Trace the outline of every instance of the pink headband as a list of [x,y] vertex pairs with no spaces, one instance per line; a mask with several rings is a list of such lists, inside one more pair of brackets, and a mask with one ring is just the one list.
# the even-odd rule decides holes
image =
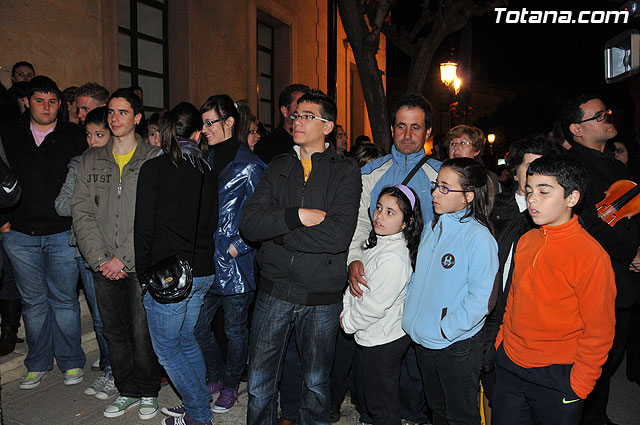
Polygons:
[[412,210],[415,206],[415,202],[416,202],[415,196],[412,190],[406,186],[401,184],[399,184],[394,186],[403,192],[409,200]]

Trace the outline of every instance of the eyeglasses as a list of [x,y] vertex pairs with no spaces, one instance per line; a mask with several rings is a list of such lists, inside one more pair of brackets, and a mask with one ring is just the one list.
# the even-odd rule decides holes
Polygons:
[[458,146],[461,148],[463,148],[467,146],[472,144],[472,142],[464,140],[463,141],[457,142],[454,141],[450,142],[449,147],[450,149],[454,149],[457,145]]
[[612,119],[612,111],[611,109],[607,109],[607,110],[599,112],[594,116],[590,118],[576,122],[578,124],[586,122],[593,120],[596,120],[596,122],[601,122],[605,121],[608,123],[610,123]]
[[220,119],[212,120],[210,120],[204,121],[203,126],[208,128],[209,127],[210,127],[216,123],[223,120],[221,117]]
[[431,181],[431,191],[433,191],[437,188],[439,192],[445,195],[449,193],[450,192],[461,192],[459,193],[470,192],[467,190],[457,190],[451,189],[445,186],[440,185],[436,182],[435,181]]
[[302,115],[296,114],[292,114],[294,115],[290,115],[289,119],[294,123],[297,119],[301,119],[303,121],[318,120],[324,122],[330,122],[330,120],[308,114]]

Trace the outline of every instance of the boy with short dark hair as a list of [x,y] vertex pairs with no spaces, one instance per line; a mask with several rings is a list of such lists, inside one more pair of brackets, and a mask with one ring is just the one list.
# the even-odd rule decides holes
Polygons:
[[540,157],[530,165],[527,174],[527,207],[534,222],[540,227],[525,234],[518,243],[514,257],[513,283],[508,298],[503,322],[496,341],[496,378],[493,407],[493,424],[579,424],[584,400],[593,388],[612,344],[615,331],[615,280],[608,253],[582,228],[572,209],[578,205],[586,186],[586,172],[583,166],[573,158],[557,155]]

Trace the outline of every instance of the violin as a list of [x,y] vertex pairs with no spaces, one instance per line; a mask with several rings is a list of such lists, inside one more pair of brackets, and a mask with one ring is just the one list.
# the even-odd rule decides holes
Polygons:
[[640,212],[640,187],[630,180],[618,180],[612,184],[606,192],[603,200],[596,204],[597,213],[600,218],[612,227],[623,218],[631,218]]

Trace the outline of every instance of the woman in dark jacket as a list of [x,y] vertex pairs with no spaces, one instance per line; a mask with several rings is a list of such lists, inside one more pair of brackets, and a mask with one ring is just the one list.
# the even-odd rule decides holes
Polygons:
[[139,172],[134,231],[136,266],[141,277],[156,263],[176,254],[190,263],[193,269],[193,284],[190,295],[184,300],[176,303],[162,304],[155,301],[150,294],[146,293],[143,300],[154,350],[182,398],[184,406],[161,410],[170,417],[162,422],[166,425],[172,425],[188,423],[214,424],[210,408],[211,396],[205,383],[205,363],[194,334],[194,330],[205,296],[213,282],[214,268],[211,259],[213,255],[213,235],[217,222],[217,196],[215,176],[198,147],[202,124],[201,116],[196,108],[188,103],[181,103],[161,117],[159,125],[162,136],[162,148],[165,154],[146,162]]
[[[266,166],[238,136],[238,130],[242,125],[241,120],[249,120],[248,116],[240,115],[233,101],[226,95],[217,95],[209,98],[200,110],[204,124],[203,133],[211,150],[208,159],[218,178],[219,221],[215,236],[215,281],[206,297],[201,317],[196,328],[196,335],[205,358],[209,388],[212,394],[220,392],[212,410],[217,413],[227,412],[237,401],[240,378],[246,363],[248,350],[248,313],[256,288],[256,249],[244,240],[239,231],[240,214],[247,200],[251,197]],[[226,360],[222,355],[217,343],[211,332],[211,322],[220,306],[224,311],[224,327],[228,342]]]
[[554,154],[562,154],[562,150],[555,144],[547,140],[541,135],[533,135],[513,143],[510,147],[507,159],[507,166],[515,182],[510,189],[497,195],[490,219],[494,227],[498,247],[499,267],[497,275],[498,294],[495,308],[489,315],[485,323],[486,348],[481,379],[485,393],[484,407],[486,423],[491,424],[490,405],[493,393],[493,386],[495,382],[495,350],[494,346],[499,328],[502,323],[508,294],[511,286],[513,255],[517,243],[522,235],[535,226],[527,211],[525,186],[526,182],[526,174],[529,164],[543,155]]

